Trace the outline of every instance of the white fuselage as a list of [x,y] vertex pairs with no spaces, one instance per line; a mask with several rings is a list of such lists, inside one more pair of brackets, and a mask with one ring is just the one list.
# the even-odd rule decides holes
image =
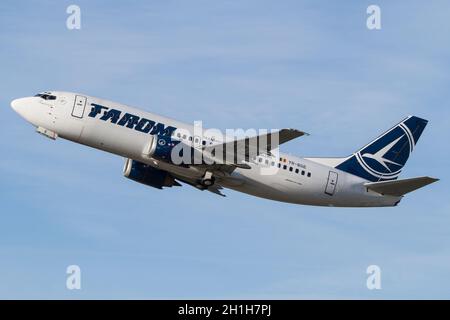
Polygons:
[[[65,139],[138,161],[169,172],[180,179],[191,180],[201,177],[205,172],[193,166],[179,166],[163,161],[147,157],[146,153],[150,139],[150,134],[133,129],[133,125],[119,125],[110,119],[101,120],[102,113],[89,117],[93,104],[113,109],[120,110],[122,118],[126,113],[150,120],[162,128],[170,126],[177,129],[172,134],[187,143],[195,143],[189,140],[189,133],[193,134],[194,126],[178,121],[121,104],[89,96],[66,92],[51,92],[58,98],[54,100],[45,100],[38,97],[31,97],[14,100],[12,104],[14,110],[35,126],[47,129]],[[221,186],[245,193],[264,198],[291,203],[324,206],[355,207],[395,206],[402,197],[387,196],[371,191],[364,187],[364,179],[318,162],[281,153],[278,159],[263,155],[248,163],[251,169],[236,168],[229,179],[223,179],[218,182]],[[202,137],[208,145],[221,142],[220,137],[211,137],[206,134]],[[264,175],[261,169],[270,167],[272,162],[276,162],[273,168],[277,172]]]

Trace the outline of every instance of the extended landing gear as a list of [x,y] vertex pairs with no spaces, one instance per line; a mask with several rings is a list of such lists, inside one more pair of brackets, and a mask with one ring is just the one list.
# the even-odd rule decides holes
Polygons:
[[215,181],[215,179],[212,174],[211,172],[207,171],[206,170],[205,174],[201,180],[200,183],[202,187],[207,188],[213,185]]

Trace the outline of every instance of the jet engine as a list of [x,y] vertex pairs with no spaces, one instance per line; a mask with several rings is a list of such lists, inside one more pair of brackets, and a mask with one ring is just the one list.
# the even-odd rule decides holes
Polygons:
[[130,159],[127,159],[125,163],[124,170],[123,172],[125,177],[137,182],[156,188],[161,189],[164,187],[180,186],[180,184],[175,180],[171,174],[166,171],[160,170],[153,167],[144,163]]

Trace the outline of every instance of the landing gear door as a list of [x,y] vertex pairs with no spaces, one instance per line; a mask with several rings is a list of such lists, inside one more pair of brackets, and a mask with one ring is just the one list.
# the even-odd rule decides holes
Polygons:
[[87,100],[86,97],[82,96],[76,95],[72,112],[72,116],[78,118],[83,118],[84,113],[85,109],[86,101]]
[[332,196],[334,195],[338,179],[338,175],[336,172],[330,171],[329,172],[326,188],[325,189],[325,193],[328,195]]

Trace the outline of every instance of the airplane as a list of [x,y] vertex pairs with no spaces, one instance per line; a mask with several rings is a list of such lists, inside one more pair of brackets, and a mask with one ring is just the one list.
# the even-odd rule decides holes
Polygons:
[[202,129],[198,130],[195,126],[118,103],[77,93],[58,91],[46,91],[33,96],[12,100],[11,108],[35,127],[37,132],[51,139],[62,138],[126,158],[123,173],[125,177],[148,186],[160,189],[188,184],[200,190],[206,190],[225,197],[222,189],[227,188],[262,198],[295,204],[337,207],[383,207],[396,206],[406,194],[439,180],[428,176],[404,179],[397,179],[416,145],[428,121],[415,116],[407,117],[372,141],[347,157],[313,158],[301,158],[279,152],[279,145],[308,134],[302,131],[288,128],[242,138],[225,136]]

